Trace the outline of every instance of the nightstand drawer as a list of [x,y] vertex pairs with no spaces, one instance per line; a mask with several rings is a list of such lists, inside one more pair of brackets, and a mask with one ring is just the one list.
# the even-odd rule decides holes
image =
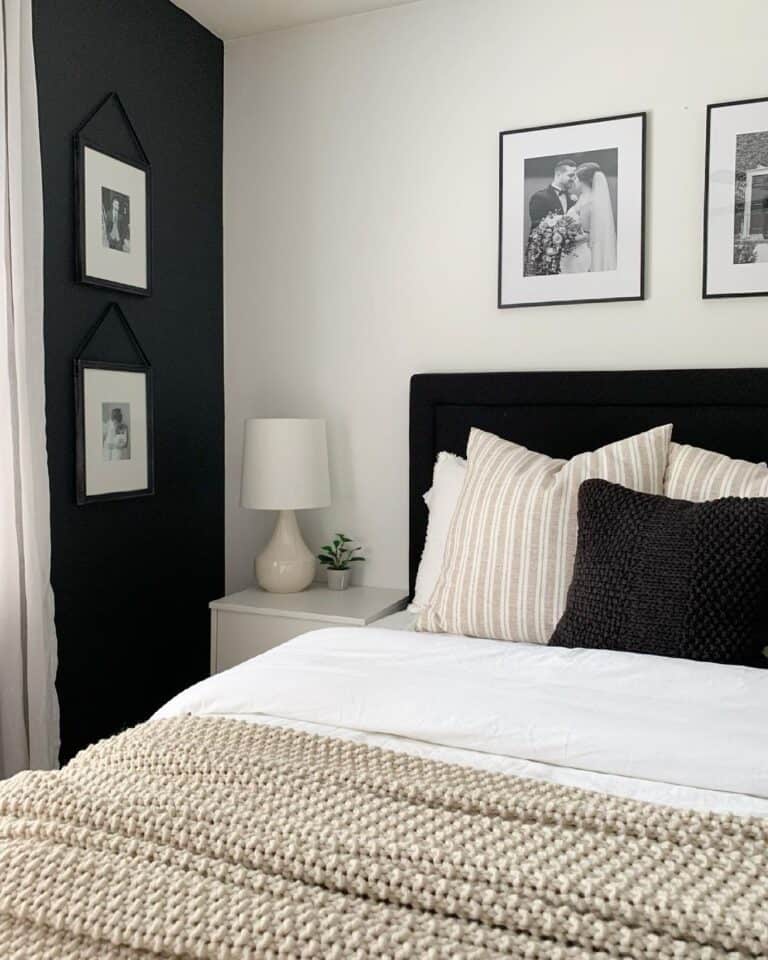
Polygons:
[[211,613],[211,673],[220,672],[258,655],[298,635],[329,626],[327,622],[285,617],[269,617],[214,609]]

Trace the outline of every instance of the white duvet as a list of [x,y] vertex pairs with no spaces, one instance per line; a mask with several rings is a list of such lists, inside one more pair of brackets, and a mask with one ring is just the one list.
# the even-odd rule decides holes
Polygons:
[[230,670],[207,679],[176,696],[155,715],[165,717],[188,713],[233,716],[254,722],[282,724],[472,766],[560,782],[677,806],[768,815],[768,671],[616,652],[577,650],[373,628],[334,628],[307,633]]

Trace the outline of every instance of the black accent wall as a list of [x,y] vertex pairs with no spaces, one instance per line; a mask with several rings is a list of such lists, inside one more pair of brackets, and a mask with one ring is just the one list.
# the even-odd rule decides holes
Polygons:
[[[56,603],[63,760],[90,742],[142,720],[171,695],[208,673],[209,601],[224,591],[222,298],[222,133],[223,51],[221,42],[167,0],[34,0],[34,22],[45,215],[45,314],[47,429],[52,521],[52,579]],[[108,303],[119,302],[150,360],[154,370],[156,494],[152,497],[76,506],[74,415],[72,360],[79,343]],[[152,165],[153,219],[153,294],[146,298],[75,283],[72,133],[100,100],[113,89],[120,94]],[[117,112],[108,112],[88,131],[109,149],[134,154]],[[101,331],[89,357],[119,361],[132,356],[116,325]]]

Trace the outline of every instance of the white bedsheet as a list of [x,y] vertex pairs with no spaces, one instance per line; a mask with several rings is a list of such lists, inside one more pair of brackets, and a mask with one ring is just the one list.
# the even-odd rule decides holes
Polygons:
[[768,673],[753,669],[604,651],[573,650],[371,627],[366,629],[333,628],[305,634],[224,673],[213,676],[183,692],[158,711],[157,718],[189,713],[222,715],[348,738],[436,759],[558,782],[675,806],[744,814],[768,815]]

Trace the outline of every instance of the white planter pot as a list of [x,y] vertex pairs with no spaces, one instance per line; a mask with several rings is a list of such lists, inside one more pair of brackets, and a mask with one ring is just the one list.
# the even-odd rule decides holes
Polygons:
[[334,590],[344,590],[349,587],[351,578],[351,570],[335,570],[329,569],[327,572],[327,578],[328,588]]

